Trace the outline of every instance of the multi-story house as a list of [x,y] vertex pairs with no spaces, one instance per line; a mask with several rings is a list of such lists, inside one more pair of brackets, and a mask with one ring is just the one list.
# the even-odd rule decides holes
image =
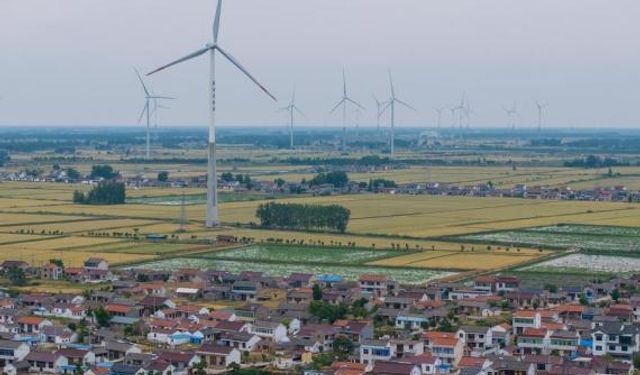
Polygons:
[[462,326],[457,330],[456,336],[463,341],[464,346],[475,353],[481,354],[493,348],[492,330],[488,327],[474,326]]
[[395,347],[387,340],[364,340],[361,344],[359,349],[360,353],[359,352],[360,363],[367,365],[371,365],[378,361],[388,361],[395,357]]
[[592,339],[592,353],[597,356],[608,355],[628,359],[632,358],[633,354],[640,351],[640,327],[634,324],[619,322],[604,322],[594,325],[591,335]]
[[522,334],[523,331],[527,328],[541,328],[541,316],[540,312],[533,310],[519,310],[514,313],[512,319],[512,323],[513,331],[518,335]]

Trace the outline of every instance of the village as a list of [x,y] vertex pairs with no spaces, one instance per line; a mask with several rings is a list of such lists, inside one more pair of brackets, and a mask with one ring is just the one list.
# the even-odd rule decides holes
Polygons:
[[[314,184],[310,181],[292,182],[276,176],[271,180],[252,178],[246,175],[228,173],[217,181],[219,191],[241,194],[256,193],[278,197],[297,195],[322,196],[348,194],[369,194],[373,193],[384,194],[471,197],[515,198],[550,200],[599,201],[620,202],[640,202],[640,192],[622,185],[607,187],[594,186],[588,189],[573,189],[569,186],[554,186],[515,184],[509,188],[496,186],[490,181],[483,183],[465,185],[435,182],[421,183],[399,183],[379,177],[384,172],[389,170],[385,168],[379,169],[374,167],[364,168],[351,167],[348,172],[368,173],[372,176],[369,181],[358,181],[348,180],[343,184],[322,183]],[[58,168],[45,174],[35,175],[29,171],[11,172],[0,172],[0,181],[73,184],[94,185],[103,180],[89,175],[70,177],[66,170]],[[144,174],[125,177],[118,175],[116,179],[132,189],[149,188],[165,188],[169,187],[202,188],[206,187],[206,176],[174,179],[168,175],[148,176]],[[322,170],[310,169],[307,173],[323,173]]]
[[286,277],[271,277],[259,272],[245,271],[238,274],[215,270],[181,269],[166,271],[133,268],[111,269],[106,260],[96,257],[87,259],[82,267],[68,267],[56,261],[36,268],[23,261],[4,261],[0,266],[5,277],[17,285],[36,280],[55,282],[62,280],[86,287],[82,293],[45,293],[5,288],[0,301],[0,364],[5,375],[19,373],[145,375],[157,374],[274,373],[304,372],[309,375],[386,374],[437,375],[633,374],[640,350],[640,275],[585,284],[581,287],[544,284],[523,286],[517,277],[505,275],[483,275],[461,282],[434,281],[421,285],[402,285],[383,275],[366,274],[351,282],[338,276],[293,273]]

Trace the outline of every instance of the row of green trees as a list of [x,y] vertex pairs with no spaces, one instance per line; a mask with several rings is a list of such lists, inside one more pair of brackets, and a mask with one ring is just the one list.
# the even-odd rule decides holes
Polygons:
[[77,204],[102,205],[109,205],[124,204],[126,199],[126,192],[124,183],[112,181],[102,181],[90,191],[87,194],[77,190],[73,192],[73,202]]
[[256,215],[263,227],[272,228],[316,230],[326,230],[344,233],[346,230],[350,216],[350,210],[344,207],[337,205],[318,205],[270,202],[261,205],[257,208]]

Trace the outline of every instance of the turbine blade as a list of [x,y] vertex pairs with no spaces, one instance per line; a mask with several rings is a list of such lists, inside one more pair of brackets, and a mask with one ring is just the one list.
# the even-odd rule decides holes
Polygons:
[[417,109],[416,109],[410,105],[405,102],[402,101],[398,99],[396,99],[397,102],[402,105],[417,112]]
[[347,92],[346,75],[344,67],[342,72],[343,74],[343,91],[344,97],[347,97]]
[[380,114],[384,114],[390,107],[392,105],[393,101],[388,101],[390,102],[387,102],[385,106],[380,113]]
[[141,84],[146,95],[146,96],[150,96],[150,94],[139,72],[135,67],[134,70]]
[[218,0],[217,8],[214,20],[213,29],[213,33],[214,43],[217,43],[218,39],[219,32],[220,26],[221,13],[222,5],[222,0]]
[[393,99],[395,99],[395,91],[392,76],[390,69],[388,72],[390,85],[391,93]]
[[227,52],[216,45],[215,48],[234,65],[240,70],[252,81],[266,94],[270,97],[277,102],[277,98],[273,95],[248,72],[240,63],[240,62]]
[[165,69],[183,62],[192,59],[201,55],[207,52],[213,48],[214,47],[208,46],[207,46],[184,57],[174,61],[155,70],[145,75],[149,76],[158,72]]
[[150,98],[154,99],[169,100],[175,100],[178,99],[174,97],[158,96],[151,96]]
[[346,98],[342,98],[335,106],[330,112],[331,113],[335,112],[347,99]]
[[138,124],[140,124],[141,123],[146,112],[147,111],[149,110],[149,103],[147,100],[145,104],[143,107],[143,109],[140,115],[138,120]]
[[353,100],[350,98],[346,97],[345,100],[355,105],[361,109],[364,110],[367,109],[359,103],[354,100]]
[[297,113],[305,117],[307,116],[298,108],[298,107],[294,105],[293,108]]

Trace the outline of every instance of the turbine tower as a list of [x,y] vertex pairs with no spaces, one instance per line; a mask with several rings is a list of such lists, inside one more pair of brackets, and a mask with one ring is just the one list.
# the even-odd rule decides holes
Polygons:
[[469,129],[470,129],[471,119],[471,114],[475,113],[474,112],[471,106],[470,101],[471,100],[467,99],[463,110],[464,112],[465,117],[466,121],[466,128]]
[[442,107],[437,107],[433,109],[436,112],[437,116],[437,129],[440,129],[441,125],[442,115],[444,108]]
[[541,132],[543,123],[544,111],[548,106],[548,104],[543,104],[537,101],[536,100],[536,104],[538,112],[538,132]]
[[296,95],[295,89],[294,88],[291,100],[288,106],[281,108],[281,111],[288,111],[290,119],[289,128],[290,145],[290,149],[294,149],[294,136],[293,132],[294,126],[294,113],[296,112],[301,115],[304,115],[299,109],[295,103]]
[[341,148],[342,152],[346,152],[346,129],[347,109],[347,105],[350,104],[354,105],[356,107],[364,110],[365,108],[360,104],[354,100],[349,97],[347,93],[346,74],[343,68],[343,95],[339,102],[335,106],[331,111],[333,114],[338,108],[342,106],[343,133],[342,144]]
[[172,100],[176,98],[152,95],[145,84],[142,78],[137,69],[133,68],[140,82],[145,94],[145,104],[139,118],[138,123],[140,123],[146,115],[146,154],[145,159],[150,159],[151,132],[151,123],[150,119],[151,113],[151,101],[153,101],[154,108],[157,110],[157,100]]
[[397,98],[395,92],[391,73],[389,70],[389,79],[391,96],[386,107],[385,106],[385,111],[390,108],[391,112],[391,126],[390,143],[390,147],[391,157],[393,157],[395,153],[395,104],[397,103],[406,107],[414,111],[418,111],[415,108]]
[[213,42],[207,44],[202,48],[188,55],[161,67],[147,74],[150,75],[172,66],[186,61],[202,55],[208,52],[210,60],[210,76],[208,81],[209,91],[209,126],[208,149],[207,188],[207,214],[205,223],[206,227],[214,227],[219,225],[218,203],[217,194],[216,157],[215,116],[216,103],[215,80],[215,62],[216,52],[218,52],[257,85],[261,90],[275,101],[278,100],[263,86],[228,52],[221,47],[218,43],[220,24],[222,0],[218,0],[217,8],[213,24]]
[[382,116],[384,112],[384,107],[385,103],[384,102],[380,102],[377,97],[373,95],[374,100],[376,104],[377,111],[376,112],[376,129],[379,134],[380,130],[380,121]]
[[509,127],[513,130],[515,130],[516,126],[517,118],[518,117],[517,104],[518,103],[514,102],[511,108],[503,108],[508,117],[509,121],[508,126]]

